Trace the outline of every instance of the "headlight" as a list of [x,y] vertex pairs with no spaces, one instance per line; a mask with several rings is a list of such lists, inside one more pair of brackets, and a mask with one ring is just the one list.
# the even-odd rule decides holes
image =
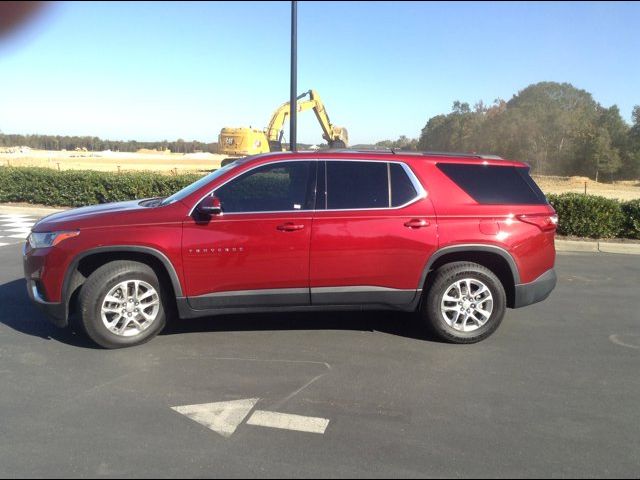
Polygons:
[[35,249],[52,247],[65,240],[79,235],[80,231],[74,231],[47,232],[39,233],[33,232],[28,236],[27,240],[31,248]]

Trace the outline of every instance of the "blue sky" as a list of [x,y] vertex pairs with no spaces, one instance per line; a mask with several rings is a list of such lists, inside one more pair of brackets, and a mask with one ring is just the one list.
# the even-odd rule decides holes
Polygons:
[[[0,38],[0,131],[7,133],[32,133],[98,136],[102,138],[148,140],[177,139],[215,141],[222,126],[265,127],[273,110],[289,96],[289,2],[148,2],[64,2],[51,5],[26,28],[9,38]],[[314,88],[322,95],[333,123],[348,127],[352,144],[394,139],[401,135],[417,137],[429,117],[450,111],[453,100],[490,103],[498,97],[507,99],[528,85],[540,81],[568,82],[591,93],[603,106],[618,105],[629,123],[633,106],[640,103],[640,3],[622,2],[487,2],[304,2],[298,2],[299,92]],[[299,142],[320,143],[320,130],[311,111],[299,116]]]

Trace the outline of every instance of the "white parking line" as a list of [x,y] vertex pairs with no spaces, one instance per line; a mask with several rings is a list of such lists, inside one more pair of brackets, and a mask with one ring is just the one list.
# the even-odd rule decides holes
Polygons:
[[246,423],[249,425],[260,426],[272,428],[291,430],[313,433],[324,434],[329,423],[329,419],[273,412],[256,410]]

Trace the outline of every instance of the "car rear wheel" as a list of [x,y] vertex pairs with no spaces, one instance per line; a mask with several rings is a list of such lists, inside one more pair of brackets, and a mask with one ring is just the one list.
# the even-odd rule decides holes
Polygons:
[[453,262],[439,268],[426,292],[426,297],[422,307],[422,315],[431,331],[440,338],[450,343],[475,343],[488,337],[498,328],[504,316],[506,308],[506,295],[503,285],[492,271],[478,264],[469,262]]
[[137,345],[150,340],[164,328],[166,320],[164,303],[166,299],[166,294],[153,269],[146,264],[130,261],[115,261],[104,265],[93,272],[82,286],[79,298],[79,309],[81,325],[91,339],[103,348],[118,348]]

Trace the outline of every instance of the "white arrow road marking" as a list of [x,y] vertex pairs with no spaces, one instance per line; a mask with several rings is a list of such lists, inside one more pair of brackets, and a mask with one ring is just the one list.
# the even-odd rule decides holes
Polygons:
[[207,427],[225,437],[230,437],[235,431],[238,426],[244,419],[259,400],[258,398],[250,398],[230,401],[171,407],[174,410]]
[[251,425],[290,430],[313,433],[324,434],[329,423],[329,419],[288,414],[279,413],[260,410],[256,410],[246,423]]

